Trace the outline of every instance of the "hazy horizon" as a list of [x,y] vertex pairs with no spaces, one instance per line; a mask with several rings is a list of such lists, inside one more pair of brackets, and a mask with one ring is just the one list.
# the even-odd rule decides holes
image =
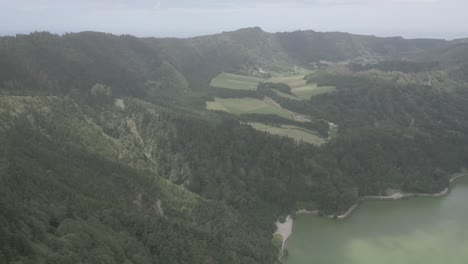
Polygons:
[[59,34],[72,32],[95,31],[117,34],[128,34],[140,37],[177,37],[181,38],[212,34],[257,26],[268,32],[279,32],[301,30],[312,30],[322,32],[347,32],[355,34],[374,35],[383,37],[400,36],[407,38],[423,38],[456,39],[468,37],[468,25],[465,12],[468,8],[468,2],[461,0],[295,0],[291,1],[277,0],[241,0],[236,2],[219,0],[202,0],[195,2],[187,0],[158,1],[146,0],[133,1],[123,0],[84,0],[79,2],[67,0],[18,0],[14,2],[0,0],[0,5],[5,13],[0,18],[0,35],[25,34],[36,31],[46,31]]

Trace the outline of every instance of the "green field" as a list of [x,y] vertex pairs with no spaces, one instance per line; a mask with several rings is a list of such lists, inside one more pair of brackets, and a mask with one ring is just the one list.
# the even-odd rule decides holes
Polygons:
[[233,98],[229,99],[215,98],[215,102],[207,102],[206,104],[208,110],[216,110],[228,112],[232,114],[238,115],[245,114],[268,114],[277,115],[284,118],[293,119],[290,113],[282,108],[258,99],[252,98]]
[[315,145],[319,145],[323,144],[327,141],[320,137],[316,132],[312,131],[306,129],[291,125],[272,126],[260,123],[249,123],[252,127],[258,130],[267,132],[272,134],[289,137],[297,141],[298,142],[302,141],[310,143]]
[[302,100],[294,95],[290,94],[289,94],[279,91],[275,89],[272,90],[278,95],[282,97],[283,97],[294,100]]
[[315,84],[307,84],[304,77],[312,71],[301,69],[293,73],[280,73],[275,77],[269,79],[265,79],[249,76],[238,75],[226,73],[222,73],[217,76],[211,81],[210,86],[219,88],[241,90],[256,90],[259,83],[266,81],[276,83],[285,83],[291,87],[293,95],[288,94],[275,90],[274,91],[279,95],[283,97],[295,100],[309,100],[312,96],[335,91],[335,87],[328,86],[324,87],[319,87]]
[[312,96],[320,95],[321,94],[328,93],[336,91],[336,87],[330,86],[326,86],[320,87],[315,84],[308,84],[304,86],[292,89],[292,93],[293,93],[298,97],[301,99],[305,100],[309,100]]
[[[313,96],[325,93],[332,92],[337,88],[329,86],[319,87],[315,84],[308,84],[304,78],[306,75],[311,73],[311,71],[302,70],[301,72],[295,75],[275,77],[268,80],[275,83],[284,83],[291,87],[292,92],[298,99],[309,100]],[[291,95],[283,94],[277,94],[287,98],[293,99]]]
[[217,76],[211,81],[210,86],[220,88],[232,89],[241,90],[256,90],[259,83],[266,80],[260,78],[249,76],[238,75],[226,73],[222,73]]
[[274,77],[268,80],[271,82],[278,83],[283,83],[288,85],[293,89],[305,86],[306,84],[307,86],[305,79],[304,81],[304,76],[306,76],[301,74],[299,75],[284,76],[278,77]]

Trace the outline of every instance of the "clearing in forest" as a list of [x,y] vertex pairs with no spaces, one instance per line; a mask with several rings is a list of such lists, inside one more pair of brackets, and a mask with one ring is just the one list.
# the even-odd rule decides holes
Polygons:
[[232,89],[241,90],[256,90],[259,83],[266,80],[259,78],[250,76],[238,75],[226,73],[222,73],[217,76],[211,81],[210,86],[220,88]]
[[316,145],[320,145],[326,143],[326,139],[319,136],[316,132],[299,127],[291,125],[286,125],[274,126],[268,125],[261,123],[256,123],[252,122],[247,124],[251,125],[255,129],[277,135],[284,136],[291,138],[298,142],[302,141]]
[[259,99],[246,97],[247,98],[231,98],[229,99],[215,98],[215,101],[207,102],[206,105],[208,110],[216,110],[228,112],[232,114],[238,115],[245,114],[266,114],[277,115],[281,117],[289,119],[293,119],[292,115],[286,110],[278,106]]
[[312,97],[320,94],[332,92],[336,90],[336,88],[332,86],[319,87],[314,83],[306,83],[305,77],[313,71],[303,69],[299,69],[294,72],[286,73],[278,73],[276,76],[269,79],[264,79],[256,77],[243,75],[238,75],[226,73],[222,73],[217,76],[211,81],[210,86],[218,88],[241,90],[256,90],[259,83],[263,82],[284,83],[291,87],[292,94],[288,94],[277,90],[273,90],[280,96],[295,100],[308,100]]
[[313,83],[309,84],[307,84],[301,87],[295,88],[292,89],[292,93],[293,93],[298,97],[301,99],[305,100],[309,100],[312,98],[311,97],[326,93],[328,93],[336,91],[336,87],[332,86],[317,86],[317,84]]
[[[287,76],[274,77],[268,80],[271,82],[287,84],[291,88],[291,92],[299,99],[305,100],[309,100],[313,96],[321,94],[335,91],[337,87],[330,86],[326,86],[320,87],[313,83],[307,83],[304,77],[311,73],[311,71],[303,71],[299,74]],[[285,94],[281,94],[277,92],[278,95],[288,98],[292,99],[291,95]]]

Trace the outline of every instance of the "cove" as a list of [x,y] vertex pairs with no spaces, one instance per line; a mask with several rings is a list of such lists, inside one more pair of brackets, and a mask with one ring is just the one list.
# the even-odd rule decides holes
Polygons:
[[282,259],[285,264],[385,264],[438,264],[442,263],[459,264],[468,264],[468,177],[464,177],[457,180],[448,196],[440,198],[414,198],[402,200],[371,200],[363,202],[350,218],[343,221],[336,221],[331,219],[304,214],[298,215],[294,223],[292,234],[286,242],[286,248],[289,254]]

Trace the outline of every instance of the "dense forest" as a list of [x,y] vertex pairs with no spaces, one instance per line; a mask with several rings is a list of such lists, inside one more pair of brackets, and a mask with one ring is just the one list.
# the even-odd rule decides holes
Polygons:
[[[271,34],[256,27],[216,35],[185,39],[144,39],[93,32],[57,35],[44,32],[0,38],[0,263],[276,263],[279,249],[272,240],[276,219],[300,208],[317,209],[322,214],[337,214],[345,211],[362,196],[383,194],[390,188],[408,192],[437,193],[447,186],[450,175],[468,165],[468,109],[467,58],[453,56],[468,48],[468,44],[441,40],[411,40],[308,31]],[[217,89],[209,86],[210,80],[220,72],[256,75],[288,71],[296,65],[312,69],[304,81],[322,86],[335,86],[336,92],[312,96],[309,100],[293,100],[278,95],[273,89],[291,95],[291,86],[264,81],[254,90]],[[205,110],[205,102],[220,98],[250,97],[262,100],[266,95],[286,109],[311,117],[315,122],[303,123],[271,115],[254,114],[237,116]],[[319,146],[259,131],[245,124],[252,121],[270,124],[288,124],[315,130],[322,136],[328,135],[329,121],[339,125],[337,136]]]

